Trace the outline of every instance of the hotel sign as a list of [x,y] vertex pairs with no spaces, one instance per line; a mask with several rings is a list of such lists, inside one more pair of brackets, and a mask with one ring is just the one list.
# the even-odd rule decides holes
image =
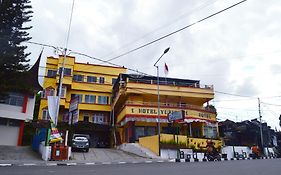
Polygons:
[[[169,108],[164,108],[166,109],[161,108],[160,111],[160,116],[164,117],[165,116],[169,116],[167,115],[176,112],[183,112],[184,114],[184,116],[206,119],[212,120],[216,120],[216,116],[215,114],[197,110],[188,109],[184,110]],[[148,115],[146,116],[153,115],[158,115],[158,111],[157,107],[137,107],[127,106],[126,109],[126,114],[133,115]]]

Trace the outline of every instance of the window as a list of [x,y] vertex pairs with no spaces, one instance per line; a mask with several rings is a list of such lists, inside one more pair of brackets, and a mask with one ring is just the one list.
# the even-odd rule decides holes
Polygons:
[[104,114],[100,114],[102,113],[98,114],[94,114],[92,119],[93,123],[102,124],[106,123],[105,122],[105,118]]
[[66,96],[66,91],[67,89],[64,85],[61,90],[61,98],[65,98]]
[[49,118],[49,116],[48,109],[43,109],[42,112],[42,120],[48,120]]
[[108,104],[108,97],[106,96],[98,96],[98,104]]
[[207,139],[208,138],[216,138],[217,136],[217,128],[212,126],[204,126],[204,133]]
[[89,122],[89,114],[84,114],[83,121],[85,122]]
[[85,95],[85,103],[96,103],[96,96],[92,95]]
[[104,77],[100,77],[99,79],[99,83],[102,84],[104,84],[105,78]]
[[112,85],[114,85],[117,80],[116,78],[112,78]]
[[0,102],[2,103],[15,106],[23,106],[24,98],[24,96],[23,95],[15,94],[10,94],[9,97],[8,97],[4,100]]
[[57,71],[58,70],[51,70],[51,69],[47,71],[47,77],[54,78],[52,77],[56,77]]
[[97,81],[97,77],[93,76],[87,76],[87,82],[92,83],[96,83]]
[[78,96],[78,102],[81,103],[82,101],[82,99],[83,95],[81,94],[71,94],[71,99],[72,99]]
[[44,90],[43,91],[41,94],[42,99],[43,98],[47,98],[49,96],[54,96],[55,90],[50,88],[48,88]]
[[[64,75],[71,76],[71,69],[69,68],[64,68]],[[62,67],[59,68],[59,73],[61,73],[62,69]]]
[[84,76],[79,74],[75,74],[74,76],[73,74],[73,81],[82,82],[84,81]]

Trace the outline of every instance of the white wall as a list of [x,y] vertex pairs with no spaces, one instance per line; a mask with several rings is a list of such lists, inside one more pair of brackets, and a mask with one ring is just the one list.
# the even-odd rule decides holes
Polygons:
[[28,116],[33,116],[34,109],[35,103],[35,99],[36,95],[34,95],[33,98],[28,97],[28,99],[26,113]]
[[0,125],[0,145],[4,145],[17,146],[18,140],[19,131],[19,127],[15,127],[9,126]]

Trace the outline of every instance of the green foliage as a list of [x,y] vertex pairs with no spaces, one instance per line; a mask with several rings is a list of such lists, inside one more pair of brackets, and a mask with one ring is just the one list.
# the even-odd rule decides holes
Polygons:
[[29,87],[26,82],[18,82],[21,81],[22,74],[28,70],[29,66],[27,56],[31,53],[26,53],[24,52],[27,47],[22,45],[22,43],[31,39],[27,31],[31,28],[31,26],[27,27],[24,26],[25,23],[30,21],[31,15],[32,14],[30,2],[29,0],[2,0],[0,3],[0,83],[0,92],[1,92],[0,96],[10,91],[20,91]]

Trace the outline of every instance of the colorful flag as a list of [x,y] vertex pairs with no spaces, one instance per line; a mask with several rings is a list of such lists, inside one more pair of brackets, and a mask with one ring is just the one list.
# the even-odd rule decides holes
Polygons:
[[51,122],[51,129],[50,142],[48,143],[62,142],[63,139],[62,138],[59,132],[58,131],[58,130],[53,122]]

